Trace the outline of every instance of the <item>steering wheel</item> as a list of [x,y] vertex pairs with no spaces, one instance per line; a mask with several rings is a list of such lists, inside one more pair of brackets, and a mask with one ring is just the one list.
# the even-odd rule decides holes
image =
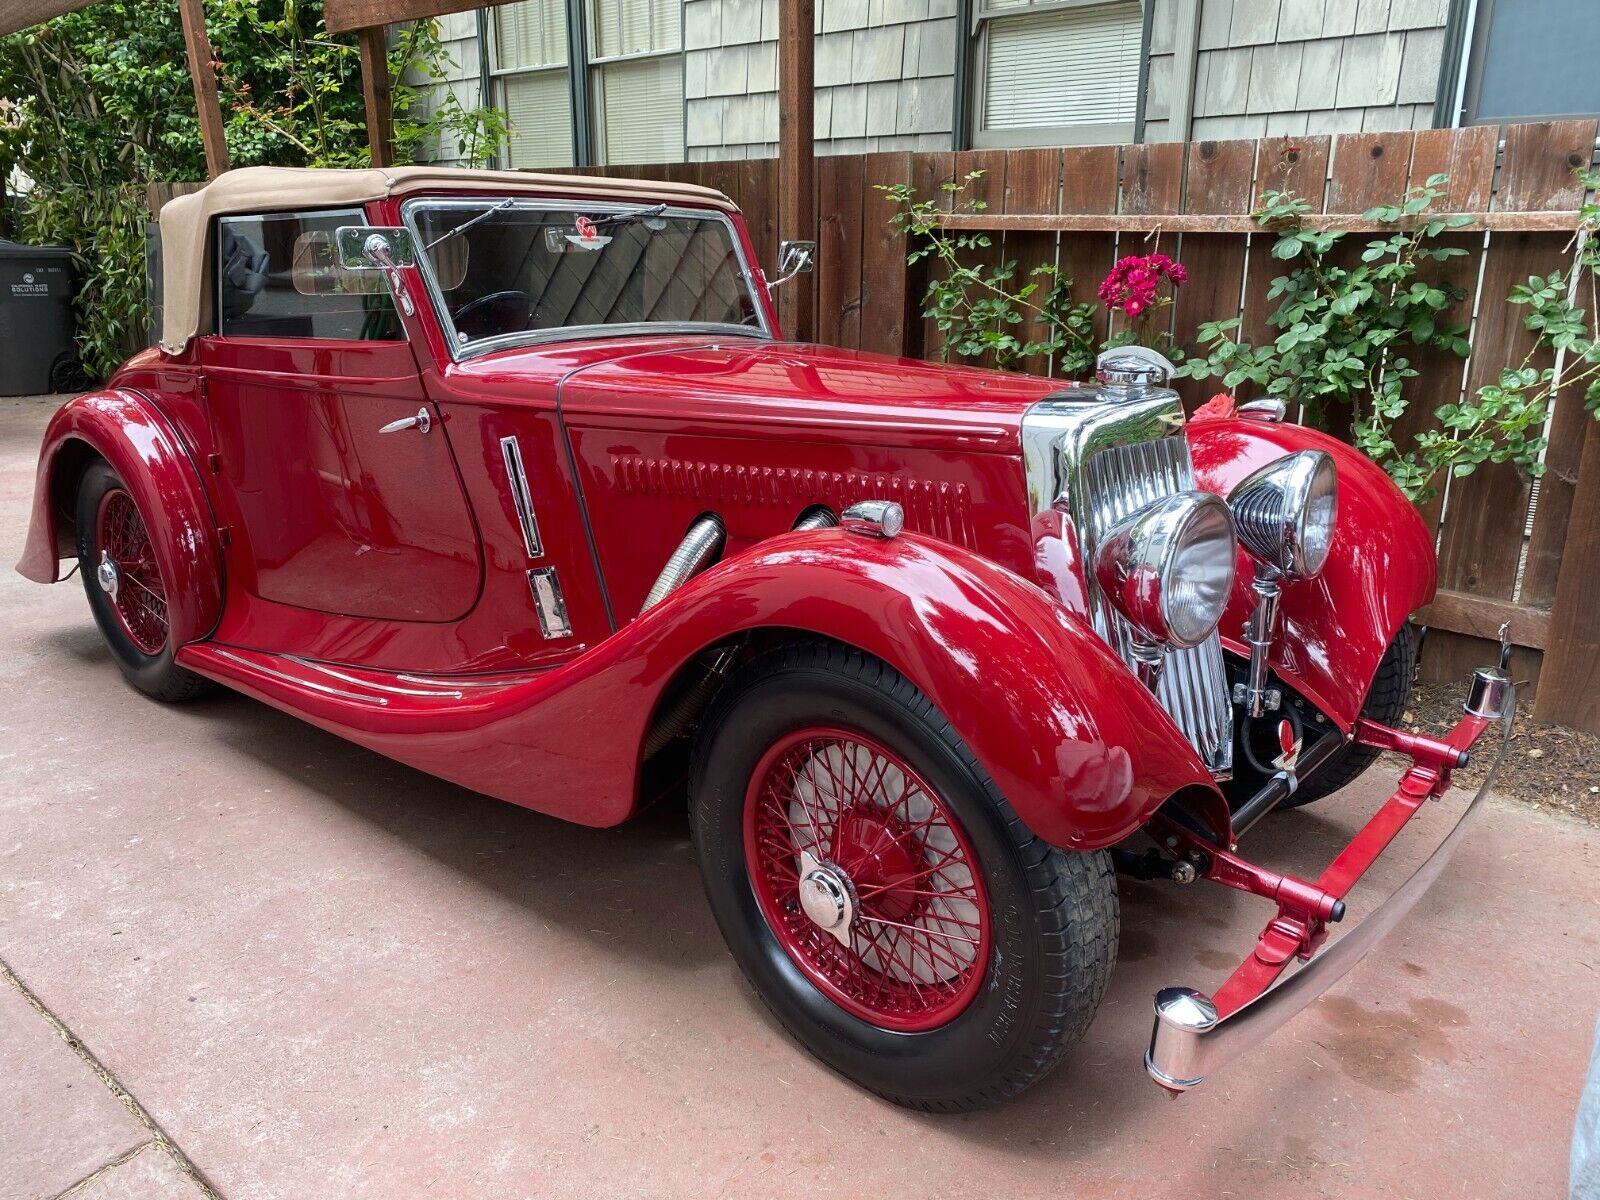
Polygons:
[[523,301],[527,308],[527,316],[524,323],[524,328],[531,321],[538,304],[538,299],[525,291],[518,289],[508,289],[490,293],[468,302],[451,314],[452,321],[458,324],[463,318],[480,309],[495,303],[513,299]]

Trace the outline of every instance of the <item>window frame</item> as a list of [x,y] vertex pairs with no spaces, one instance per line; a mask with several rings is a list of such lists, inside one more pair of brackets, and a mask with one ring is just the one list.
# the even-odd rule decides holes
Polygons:
[[[739,264],[740,277],[749,291],[759,326],[713,322],[640,322],[567,326],[542,330],[522,330],[461,344],[427,250],[418,253],[417,269],[421,272],[429,302],[453,361],[459,363],[499,350],[595,338],[684,333],[744,337],[768,341],[775,340],[767,306],[758,290],[761,274],[754,270],[736,224],[728,213],[718,209],[668,204],[662,216],[716,221],[724,226]],[[585,214],[626,212],[638,209],[639,203],[579,202],[573,199],[490,192],[480,197],[420,196],[405,200],[401,206],[401,219],[419,248],[425,245],[416,220],[420,208],[468,208],[482,211],[510,198],[512,207]]]
[[600,56],[597,47],[599,36],[595,14],[596,0],[576,0],[584,10],[584,44],[586,85],[589,108],[589,133],[592,157],[597,165],[611,165],[605,143],[605,111],[602,80],[603,67],[615,64],[673,57],[678,59],[680,86],[679,92],[680,144],[686,152],[687,139],[686,54],[684,48],[684,1],[678,0],[676,10],[678,15],[677,44],[675,48]]
[[[1138,125],[1138,115],[1143,103],[1143,94],[1135,96],[1135,110],[1125,122],[1067,125],[1044,125],[1005,129],[986,129],[983,120],[987,97],[990,32],[997,20],[1078,9],[1108,7],[1128,0],[1049,0],[1039,3],[999,7],[981,0],[973,0],[969,66],[970,91],[966,115],[971,149],[991,149],[1117,144],[1133,142]],[[1149,22],[1144,8],[1153,0],[1140,0],[1140,81],[1143,85],[1144,64],[1148,59]]]
[[[571,30],[572,0],[563,0],[562,6],[566,28],[565,33],[566,55],[563,63],[529,67],[525,66],[501,67],[499,24],[492,12],[486,24],[486,32],[489,40],[488,59],[493,102],[502,114],[509,114],[505,82],[509,78],[561,72],[567,76],[567,92],[570,115],[568,128],[570,157],[574,166],[589,165],[582,149],[580,114],[576,107],[573,83],[573,39]],[[511,148],[507,145],[508,166]],[[547,169],[541,168],[512,168],[517,169]],[[548,169],[561,169],[557,166]]]
[[506,78],[561,71],[566,72],[568,96],[572,114],[569,127],[573,166],[610,165],[606,150],[603,91],[601,80],[603,67],[618,63],[676,57],[680,79],[679,117],[681,145],[687,146],[686,53],[684,47],[684,2],[677,0],[677,47],[670,49],[607,55],[599,55],[595,15],[596,0],[564,0],[567,54],[565,64],[530,67],[501,67],[498,23],[492,19],[486,24],[489,41],[489,71],[494,101],[502,113],[507,111],[505,85]]
[[1456,127],[1485,126],[1500,126],[1519,123],[1537,123],[1600,118],[1600,109],[1585,113],[1529,114],[1488,117],[1478,115],[1486,56],[1490,45],[1490,34],[1498,0],[1475,0],[1470,16],[1471,27],[1460,66],[1460,99],[1455,123]]
[[[342,338],[303,334],[269,333],[265,334],[229,333],[224,330],[221,240],[224,221],[266,221],[289,218],[303,222],[308,218],[328,217],[345,219],[340,223],[352,225],[369,224],[364,206],[276,210],[242,213],[238,212],[217,214],[211,219],[209,232],[210,248],[210,264],[208,284],[211,294],[213,336],[231,343],[300,342],[378,347],[406,345],[411,339],[386,273],[381,294],[389,299],[399,336],[392,338]],[[315,300],[315,294],[300,293],[296,293]],[[288,267],[292,279],[293,262]]]

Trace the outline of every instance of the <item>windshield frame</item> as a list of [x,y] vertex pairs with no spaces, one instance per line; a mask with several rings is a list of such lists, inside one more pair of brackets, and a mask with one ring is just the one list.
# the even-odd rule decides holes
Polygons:
[[591,216],[625,214],[653,204],[579,201],[571,198],[489,192],[482,196],[417,196],[402,202],[400,216],[419,249],[416,262],[453,361],[460,362],[502,349],[591,338],[654,335],[709,334],[776,340],[769,311],[758,286],[761,275],[752,268],[741,233],[728,213],[715,209],[668,203],[661,216],[713,221],[723,225],[738,261],[740,279],[747,288],[759,325],[688,321],[659,321],[574,325],[541,330],[520,330],[461,343],[418,225],[417,214],[422,209],[469,209],[483,212],[510,199],[507,211],[526,210],[580,214]]

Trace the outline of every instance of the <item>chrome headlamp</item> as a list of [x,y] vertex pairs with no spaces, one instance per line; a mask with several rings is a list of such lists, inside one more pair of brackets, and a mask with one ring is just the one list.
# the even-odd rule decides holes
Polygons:
[[1259,717],[1272,705],[1267,687],[1268,661],[1277,618],[1283,580],[1309,580],[1322,572],[1332,546],[1337,506],[1337,480],[1334,462],[1324,451],[1304,450],[1282,457],[1251,474],[1234,488],[1229,498],[1240,543],[1257,563],[1252,589],[1256,603],[1244,633],[1251,652],[1248,680],[1242,698],[1248,716]]
[[1155,502],[1116,525],[1102,538],[1095,560],[1096,580],[1107,599],[1152,646],[1193,647],[1208,638],[1222,616],[1234,579],[1236,545],[1228,505],[1212,494],[1193,491],[1176,493]]
[[1267,464],[1236,485],[1229,498],[1239,542],[1252,557],[1279,577],[1295,580],[1313,579],[1324,567],[1332,544],[1337,504],[1337,478],[1334,464],[1328,453],[1305,449]]

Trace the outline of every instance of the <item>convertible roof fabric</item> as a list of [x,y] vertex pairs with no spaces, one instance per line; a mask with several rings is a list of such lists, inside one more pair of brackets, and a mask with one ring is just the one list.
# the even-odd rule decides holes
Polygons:
[[173,199],[163,206],[159,216],[163,269],[163,310],[161,348],[169,354],[181,354],[199,329],[202,313],[208,310],[207,234],[211,218],[218,215],[294,211],[364,203],[411,191],[428,190],[514,192],[610,200],[628,198],[685,203],[736,211],[736,206],[722,193],[695,185],[627,179],[424,166],[336,169],[273,167],[247,167],[226,172],[200,190]]

